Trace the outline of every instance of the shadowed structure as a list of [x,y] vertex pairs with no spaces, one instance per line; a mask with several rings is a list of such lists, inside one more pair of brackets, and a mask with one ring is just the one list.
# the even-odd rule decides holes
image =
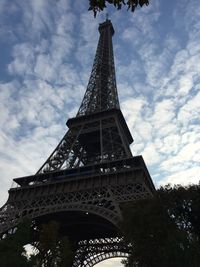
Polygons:
[[119,106],[116,83],[112,41],[114,31],[111,21],[107,20],[99,26],[100,37],[89,82],[82,102],[76,117],[69,119],[67,125],[69,129],[56,148],[35,175],[13,179],[17,186],[9,190],[9,199],[0,211],[0,229],[1,235],[14,227],[26,217],[34,219],[39,223],[55,220],[61,224],[63,234],[68,235],[70,239],[77,244],[77,252],[72,266],[92,266],[105,259],[115,257],[124,257],[128,255],[130,247],[124,242],[120,232],[119,223],[123,220],[121,210],[124,204],[138,199],[151,197],[155,189],[152,181],[142,156],[132,156],[130,145],[133,141],[131,134]]

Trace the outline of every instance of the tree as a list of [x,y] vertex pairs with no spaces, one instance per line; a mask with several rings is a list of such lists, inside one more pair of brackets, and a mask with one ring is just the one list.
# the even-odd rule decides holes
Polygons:
[[134,203],[133,205],[129,205],[124,208],[124,222],[122,226],[126,240],[132,245],[131,254],[126,263],[127,266],[148,267],[163,267],[167,266],[174,267],[195,267],[199,266],[200,258],[200,237],[199,233],[200,207],[200,186],[183,187],[179,186],[173,187],[168,186],[157,191],[154,197],[150,199],[141,200]]
[[[0,266],[5,267],[46,267],[71,267],[74,256],[73,250],[71,244],[66,236],[62,236],[60,232],[60,226],[57,222],[51,221],[49,223],[38,225],[33,224],[31,221],[27,220],[17,226],[12,233],[8,234],[4,239],[0,240]],[[27,244],[31,244],[35,248],[34,253],[28,256],[24,246]]]
[[34,265],[34,267],[42,267],[40,266],[47,267],[53,266],[60,267],[71,267],[74,256],[73,250],[68,238],[66,236],[62,236],[60,233],[60,224],[54,221],[50,221],[50,222],[41,225],[41,226],[36,228],[36,233],[34,234],[36,238],[37,241],[33,243],[33,247],[34,246],[36,250],[36,254],[31,257],[31,261]]
[[30,241],[31,234],[30,230],[30,226],[28,221],[26,221],[19,225],[18,228],[14,229],[14,233],[8,235],[3,239],[0,240],[0,265],[3,267],[14,267],[12,266],[21,267],[27,267],[32,266],[28,259],[26,255],[26,251],[24,247],[28,240]]
[[95,18],[96,17],[97,12],[102,11],[106,8],[107,3],[112,5],[118,9],[120,9],[123,7],[121,6],[126,6],[133,12],[134,12],[136,7],[140,6],[141,7],[145,5],[149,5],[149,1],[147,0],[89,0],[89,9],[87,10],[92,10],[94,14]]
[[159,189],[157,193],[162,200],[163,204],[168,210],[169,215],[174,218],[173,219],[177,226],[178,225],[180,229],[184,230],[190,233],[190,237],[196,238],[200,243],[200,184],[198,185],[192,185],[185,187],[179,185],[172,187],[169,185],[163,188]]

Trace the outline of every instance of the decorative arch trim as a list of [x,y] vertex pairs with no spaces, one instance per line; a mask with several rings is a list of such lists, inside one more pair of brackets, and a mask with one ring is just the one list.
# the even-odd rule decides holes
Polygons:
[[97,264],[108,259],[115,258],[126,258],[130,255],[129,254],[125,252],[115,251],[111,251],[113,252],[101,253],[96,255],[90,259],[85,261],[83,265],[83,267],[92,267]]

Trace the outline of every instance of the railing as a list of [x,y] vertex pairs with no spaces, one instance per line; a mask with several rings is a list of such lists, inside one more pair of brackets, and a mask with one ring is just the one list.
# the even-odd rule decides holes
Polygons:
[[11,188],[22,188],[31,186],[40,185],[48,183],[57,182],[65,180],[72,180],[84,178],[94,176],[101,175],[110,174],[118,172],[122,172],[127,169],[132,170],[138,168],[143,168],[144,164],[143,160],[141,156],[137,156],[137,157],[128,158],[123,160],[112,161],[99,164],[84,166],[78,168],[74,168],[41,174],[40,174],[13,179],[13,183]]

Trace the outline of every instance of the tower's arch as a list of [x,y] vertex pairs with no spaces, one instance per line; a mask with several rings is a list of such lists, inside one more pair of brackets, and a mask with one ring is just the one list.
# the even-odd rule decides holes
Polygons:
[[131,245],[126,243],[123,239],[122,237],[116,237],[112,238],[103,238],[90,240],[80,241],[78,249],[74,260],[73,267],[92,267],[103,261],[114,258],[127,258],[131,251]]
[[92,258],[87,261],[86,260],[83,264],[84,267],[93,267],[93,266],[97,267],[97,263],[98,264],[107,260],[109,260],[117,258],[122,258],[126,259],[129,255],[128,253],[124,252],[116,251],[112,251],[114,252],[101,253],[96,255]]

